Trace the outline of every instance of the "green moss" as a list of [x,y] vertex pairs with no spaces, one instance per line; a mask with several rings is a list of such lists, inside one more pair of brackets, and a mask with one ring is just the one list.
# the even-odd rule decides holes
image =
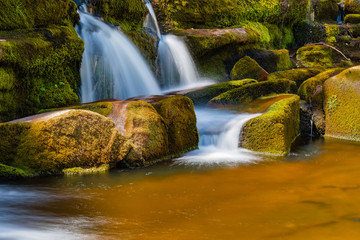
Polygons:
[[345,0],[345,11],[351,13],[355,13],[360,14],[360,4],[358,0]]
[[288,50],[284,49],[280,50],[274,50],[270,51],[276,56],[276,70],[279,71],[291,69],[293,66],[293,65],[289,56],[289,54]]
[[287,98],[279,101],[270,106],[268,110],[261,116],[251,119],[244,125],[240,139],[240,145],[243,147],[254,151],[277,155],[286,155],[290,150],[291,144],[299,134],[299,97],[295,95],[293,97]]
[[29,29],[39,27],[45,27],[56,24],[61,25],[67,19],[71,20],[76,21],[76,16],[78,16],[74,7],[74,3],[70,0],[60,0],[62,1],[54,0],[0,0],[0,30],[25,29]]
[[154,105],[155,108],[160,115],[164,119],[166,127],[168,137],[169,151],[170,154],[175,155],[192,150],[198,147],[199,137],[196,124],[196,117],[194,109],[194,105],[190,99],[184,96],[175,96],[173,97],[165,98]]
[[331,45],[335,45],[337,41],[336,39],[339,35],[339,27],[336,25],[329,25],[325,27],[326,35],[326,42],[330,44]]
[[348,69],[329,79],[324,84],[324,105],[326,125],[325,134],[328,136],[353,140],[360,141],[360,110],[358,106],[360,99],[359,88],[360,90],[360,67],[356,66]]
[[83,168],[79,167],[63,169],[62,171],[65,175],[69,176],[74,175],[85,175],[107,173],[110,169],[110,165],[108,164],[104,164],[99,167],[87,168]]
[[252,79],[242,79],[244,80],[240,80],[232,81],[222,82],[197,90],[186,93],[185,96],[190,98],[194,103],[196,105],[204,105],[213,98],[223,93],[232,89],[244,86],[248,84],[254,83],[258,82],[256,80]]
[[123,30],[127,31],[134,30],[139,30],[142,26],[143,21],[146,13],[144,4],[142,0],[124,0],[120,1],[116,0],[93,0],[92,3],[97,9],[106,22],[108,22],[112,24],[121,26]]
[[316,91],[316,87],[320,85],[321,87],[325,81],[331,77],[338,74],[344,70],[343,68],[335,68],[323,72],[318,74],[317,75],[306,80],[301,84],[298,90],[298,94],[301,98],[301,99],[306,101],[309,102],[317,101],[318,102],[322,102],[323,98],[323,93],[318,94],[314,99],[311,99],[311,97],[314,93]]
[[360,14],[347,14],[344,19],[344,22],[347,23],[359,24],[360,22]]
[[168,136],[164,119],[160,116],[152,105],[143,101],[137,101],[135,102],[130,102],[126,107],[127,112],[124,129],[125,129],[127,138],[132,140],[133,144],[133,148],[127,156],[126,159],[126,164],[129,166],[142,166],[147,162],[159,159],[169,154]]
[[257,80],[264,76],[268,74],[257,62],[248,56],[246,56],[242,58],[236,63],[231,71],[231,79],[237,80],[249,78],[250,79],[255,79]]
[[297,50],[296,57],[302,67],[314,67],[327,68],[331,68],[333,67],[332,56],[332,49],[326,46],[320,45],[308,45],[303,47],[302,47]]
[[323,71],[322,70],[317,68],[296,68],[298,69],[294,69],[288,70],[275,72],[268,75],[268,81],[272,81],[280,79],[287,79],[295,82],[298,87],[307,79],[316,75]]
[[28,177],[32,176],[21,169],[9,166],[2,164],[0,164],[0,179],[7,179],[5,180],[12,179],[16,179]]
[[167,19],[166,19],[172,26],[180,28],[220,28],[234,26],[238,25],[243,22],[253,21],[254,22],[260,22],[279,23],[282,21],[288,24],[291,24],[305,18],[308,4],[309,4],[307,0],[291,0],[284,3],[277,0],[262,1],[250,0],[231,1],[229,0],[210,0],[200,2],[196,0],[161,0],[157,1],[159,9],[163,12]]
[[42,113],[55,111],[69,109],[84,110],[88,110],[94,112],[95,112],[106,117],[109,116],[113,109],[113,104],[110,102],[96,102],[92,103],[86,104],[71,106],[61,108],[47,109],[45,109],[40,111],[37,113]]
[[65,106],[78,103],[79,99],[77,93],[80,83],[80,75],[79,71],[84,44],[77,34],[72,26],[59,26],[51,28],[24,32],[20,31],[12,32],[4,32],[0,33],[0,37],[7,40],[4,42],[0,42],[0,48],[2,52],[0,63],[4,68],[8,75],[14,75],[13,82],[14,88],[10,90],[15,97],[14,98],[16,109],[2,105],[0,106],[5,116],[4,121],[13,119],[12,115],[19,117],[35,113],[39,109]]
[[115,165],[117,162],[122,160],[128,152],[129,148],[126,144],[126,140],[115,128],[114,122],[96,113],[83,110],[73,110],[44,121],[33,123],[25,136],[21,137],[21,141],[17,149],[15,159],[11,165],[25,170],[30,173],[38,175],[48,175],[61,173],[62,169],[67,168],[79,167],[86,168],[97,167],[103,164]]
[[294,81],[284,80],[276,80],[274,81],[268,81],[256,83],[248,84],[242,87],[236,88],[223,93],[209,101],[210,104],[238,104],[251,101],[262,96],[265,96],[274,93],[286,93],[293,92],[296,87]]

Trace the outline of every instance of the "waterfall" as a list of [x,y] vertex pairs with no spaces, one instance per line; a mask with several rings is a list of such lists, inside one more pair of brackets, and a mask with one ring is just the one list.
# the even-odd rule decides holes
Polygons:
[[161,83],[162,87],[167,88],[172,88],[177,86],[186,87],[198,82],[200,78],[193,59],[185,43],[181,38],[171,34],[161,35],[159,27],[155,13],[149,0],[144,0],[149,11],[147,18],[146,16],[145,27],[152,30],[150,31],[156,34],[159,39],[158,54],[158,61],[157,59],[160,75],[161,73]]
[[256,160],[256,156],[252,155],[249,151],[238,146],[241,131],[244,124],[249,120],[260,115],[261,114],[235,114],[214,109],[196,109],[197,125],[200,137],[199,149],[186,154],[177,161],[188,164],[196,164],[231,163],[229,164],[248,162]]
[[81,6],[79,11],[80,17],[80,23],[76,28],[79,35],[85,42],[85,48],[80,72],[81,76],[81,102],[90,102],[107,98],[124,99],[140,95],[160,94],[160,89],[156,80],[149,67],[137,49],[133,44],[123,33],[107,24],[88,14],[85,6]]

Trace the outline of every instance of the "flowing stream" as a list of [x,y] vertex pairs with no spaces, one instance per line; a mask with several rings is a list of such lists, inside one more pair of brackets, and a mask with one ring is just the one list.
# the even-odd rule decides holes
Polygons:
[[152,72],[142,56],[132,42],[121,32],[117,29],[105,23],[93,16],[87,13],[85,5],[80,7],[80,24],[76,28],[79,35],[85,42],[85,50],[83,54],[83,59],[81,67],[81,102],[90,102],[98,100],[111,98],[124,99],[140,95],[145,95],[160,94],[160,89],[156,80]]

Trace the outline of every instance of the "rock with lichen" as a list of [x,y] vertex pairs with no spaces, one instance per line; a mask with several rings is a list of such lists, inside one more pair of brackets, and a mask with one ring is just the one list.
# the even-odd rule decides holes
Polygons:
[[236,63],[231,71],[230,75],[231,79],[235,80],[246,79],[255,79],[257,80],[267,75],[268,73],[253,59],[248,56],[246,56],[242,58]]
[[298,49],[296,54],[296,58],[298,62],[301,67],[318,67],[323,68],[325,69],[334,67],[333,64],[332,53],[332,49],[327,46],[319,45],[308,45]]

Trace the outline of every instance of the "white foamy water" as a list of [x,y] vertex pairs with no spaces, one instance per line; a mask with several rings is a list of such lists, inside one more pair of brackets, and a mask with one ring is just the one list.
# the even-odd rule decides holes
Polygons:
[[196,111],[198,131],[200,136],[199,149],[186,154],[178,159],[176,160],[186,164],[233,164],[255,162],[259,158],[250,151],[238,146],[240,134],[243,126],[247,121],[262,114],[249,114],[245,113],[241,114],[236,114],[214,109],[197,109]]
[[80,24],[76,28],[79,35],[85,42],[85,48],[80,72],[81,74],[81,102],[90,102],[108,98],[125,99],[140,95],[160,94],[160,88],[151,70],[138,50],[130,40],[121,32],[87,13],[85,6],[81,6],[80,15]]

